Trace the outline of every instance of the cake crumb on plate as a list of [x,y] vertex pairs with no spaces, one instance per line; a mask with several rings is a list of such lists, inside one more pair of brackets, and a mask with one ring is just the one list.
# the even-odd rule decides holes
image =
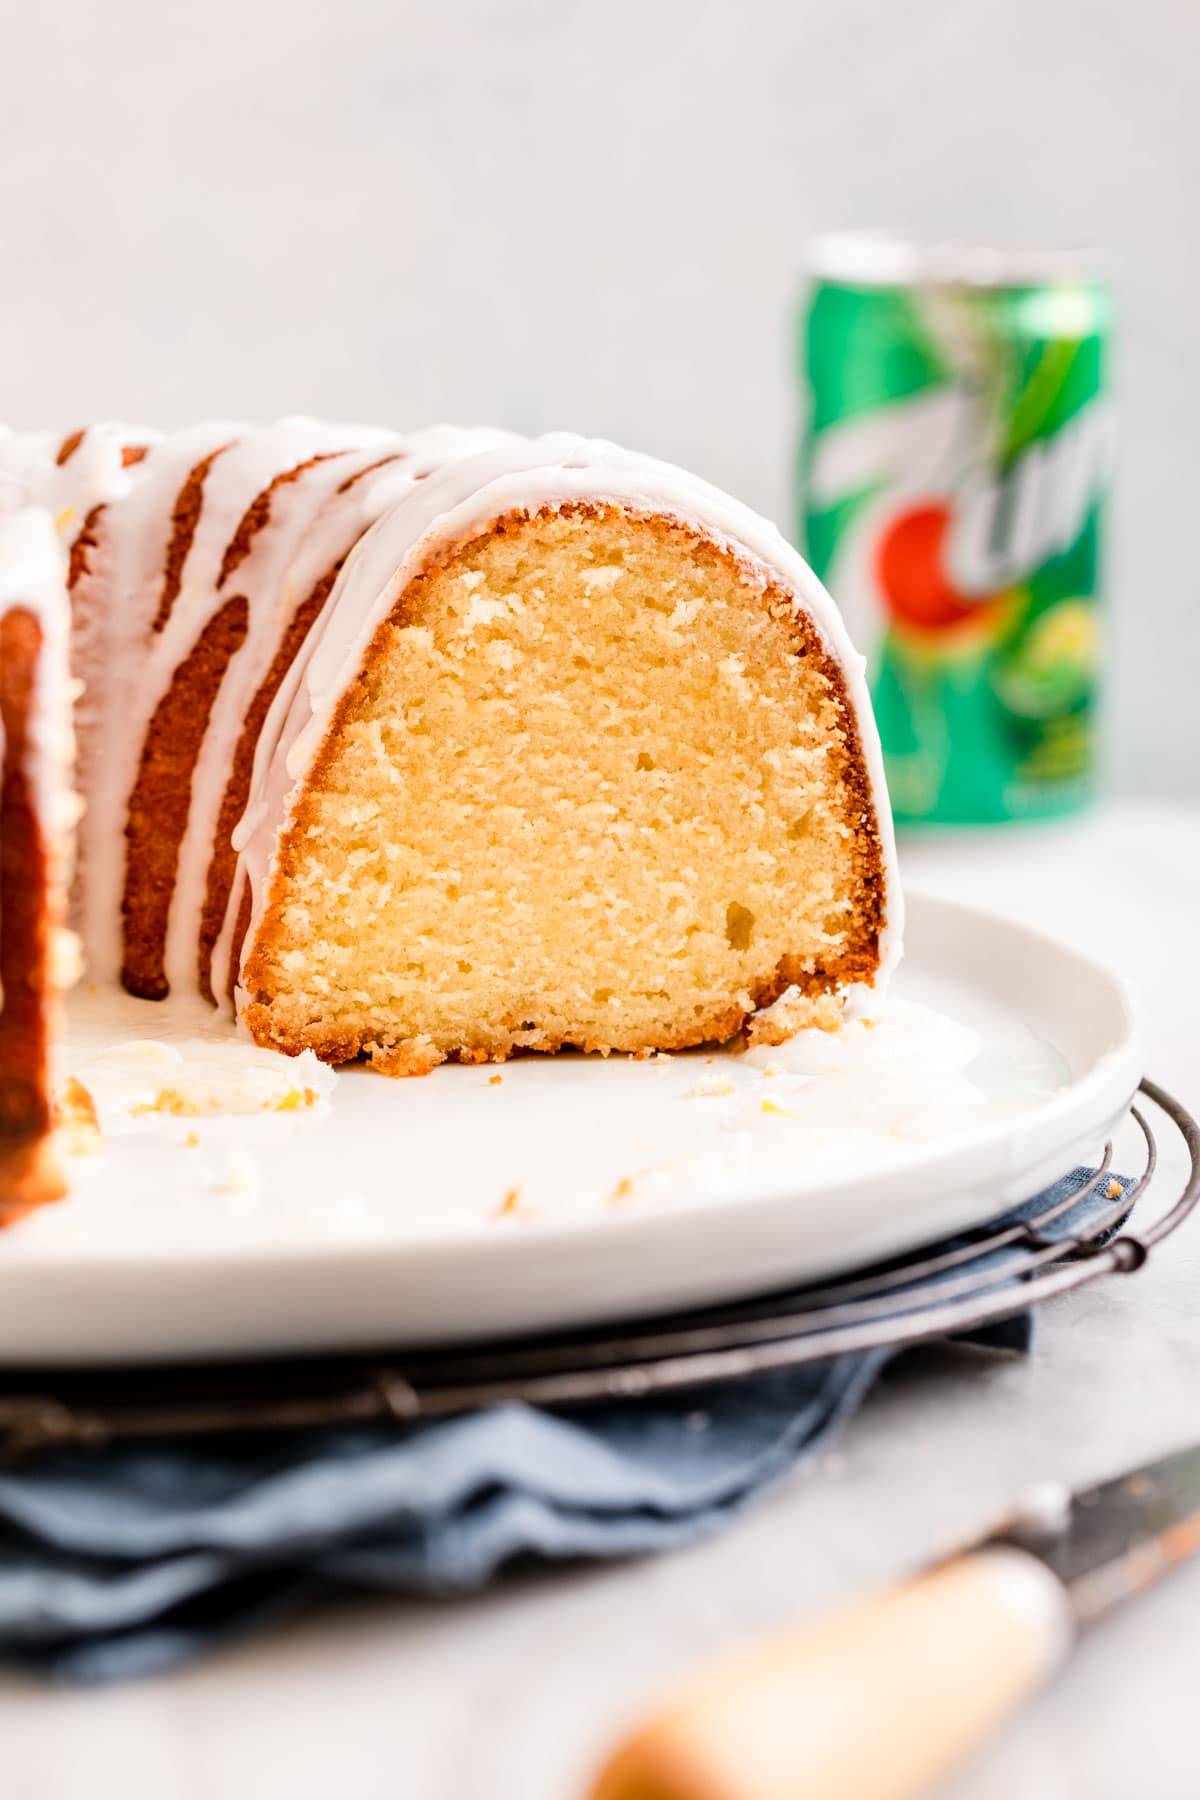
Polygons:
[[103,1147],[104,1139],[98,1120],[94,1100],[87,1088],[75,1076],[68,1076],[55,1098],[54,1108],[55,1122],[67,1152],[73,1155],[88,1155],[98,1153]]
[[735,1094],[737,1090],[736,1083],[727,1076],[704,1077],[688,1090],[688,1098],[719,1097]]

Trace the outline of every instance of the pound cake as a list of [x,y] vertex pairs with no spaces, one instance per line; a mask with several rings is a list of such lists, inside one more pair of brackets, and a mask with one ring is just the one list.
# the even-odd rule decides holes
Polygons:
[[64,572],[40,604],[22,594],[21,547],[0,539],[0,589],[21,645],[42,621],[32,685],[5,641],[5,882],[5,1001],[0,1021],[5,1120],[20,1113],[14,1068],[47,1119],[41,1053],[27,1051],[29,1019],[45,1020],[49,977],[33,971],[59,911],[61,800],[21,775],[22,737],[61,704],[70,662],[82,813],[70,910],[90,978],[153,1000],[196,989],[235,1014],[260,1045],[403,1074],[563,1047],[648,1054],[748,1034],[772,1042],[881,990],[899,950],[901,904],[878,743],[859,661],[832,602],[797,553],[763,518],[681,470],[603,442],[440,428],[406,437],[297,419],[264,429],[218,422],[166,435],[107,424],[58,438],[17,432],[0,438],[0,509],[15,531],[57,532]]

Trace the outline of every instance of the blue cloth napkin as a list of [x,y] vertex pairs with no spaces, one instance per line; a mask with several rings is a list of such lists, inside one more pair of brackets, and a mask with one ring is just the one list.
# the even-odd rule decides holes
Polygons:
[[[68,1682],[106,1682],[161,1670],[288,1613],[318,1594],[340,1586],[448,1596],[477,1589],[518,1557],[556,1560],[623,1557],[677,1546],[720,1527],[776,1478],[827,1443],[855,1411],[892,1352],[880,1350],[670,1397],[555,1411],[508,1405],[446,1422],[331,1429],[300,1434],[56,1452],[0,1472],[0,1655]],[[1018,1353],[1029,1348],[1032,1326],[1027,1312],[975,1336]],[[1082,1187],[1090,1172],[1080,1169],[1012,1215],[1030,1217]],[[1102,1183],[1099,1194],[1069,1210],[1051,1229],[1064,1235],[1112,1205]]]

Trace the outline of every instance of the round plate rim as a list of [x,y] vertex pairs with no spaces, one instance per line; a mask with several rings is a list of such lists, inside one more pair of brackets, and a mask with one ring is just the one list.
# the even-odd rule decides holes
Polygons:
[[[632,1256],[694,1227],[698,1219],[735,1214],[749,1227],[796,1203],[794,1195],[743,1193],[726,1200],[673,1200],[671,1208],[523,1221],[519,1232],[456,1229],[399,1243],[233,1245],[203,1250],[191,1245],[183,1255],[140,1253],[124,1245],[111,1257],[90,1246],[84,1257],[56,1251],[42,1260],[0,1261],[0,1301],[11,1284],[34,1281],[44,1293],[58,1281],[76,1299],[109,1281],[148,1281],[185,1272],[193,1282],[236,1272],[266,1284],[319,1264],[333,1283],[350,1277],[366,1263],[403,1263],[409,1275],[446,1268],[447,1259],[466,1254],[500,1274],[524,1263],[545,1265],[575,1253],[585,1258],[601,1243],[609,1259],[627,1248]],[[886,1175],[910,1182],[923,1172],[939,1193],[993,1158],[996,1198],[990,1212],[974,1201],[960,1214],[945,1205],[898,1217],[881,1255],[897,1254],[995,1216],[1013,1202],[1000,1192],[1015,1162],[1031,1169],[1109,1133],[1129,1106],[1142,1074],[1144,1023],[1135,988],[1110,967],[1047,933],[983,908],[917,891],[909,895],[910,929],[941,914],[977,935],[1014,933],[1041,954],[1072,961],[1081,977],[1104,989],[1119,1029],[1118,1041],[1097,1056],[1091,1067],[1020,1115],[1020,1157],[1012,1158],[1012,1123],[1001,1118],[930,1145],[903,1147]],[[805,1205],[836,1198],[864,1180],[862,1168],[804,1190]],[[606,1303],[593,1309],[565,1308],[558,1325],[591,1324],[622,1316],[621,1309]],[[298,1335],[287,1344],[263,1341],[260,1355],[329,1347],[330,1337]],[[679,1306],[738,1298],[751,1291],[743,1280],[726,1292],[717,1281],[702,1295],[679,1300]],[[473,1334],[460,1320],[439,1336],[423,1332],[412,1342],[447,1343]],[[159,1343],[142,1349],[127,1345],[128,1356],[173,1355]],[[854,1266],[852,1257],[842,1264],[822,1259],[812,1276]],[[0,1334],[0,1359],[11,1362],[22,1354]],[[377,1332],[357,1340],[350,1329],[344,1349],[380,1341]],[[527,1329],[547,1329],[547,1320],[538,1318]],[[97,1360],[112,1360],[112,1351],[97,1350]],[[36,1353],[46,1359],[44,1340]]]

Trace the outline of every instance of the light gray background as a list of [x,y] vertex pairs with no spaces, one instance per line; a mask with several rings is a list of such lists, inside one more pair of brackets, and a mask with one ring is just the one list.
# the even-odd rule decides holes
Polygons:
[[0,411],[14,423],[63,425],[114,414],[168,425],[213,412],[266,417],[297,410],[411,426],[445,419],[601,432],[691,465],[791,525],[790,464],[796,411],[790,340],[802,247],[811,231],[846,222],[1112,246],[1119,270],[1123,454],[1113,546],[1112,775],[1127,792],[1200,794],[1200,546],[1197,523],[1200,106],[1200,3],[1190,0],[630,0],[204,0],[0,0]]

